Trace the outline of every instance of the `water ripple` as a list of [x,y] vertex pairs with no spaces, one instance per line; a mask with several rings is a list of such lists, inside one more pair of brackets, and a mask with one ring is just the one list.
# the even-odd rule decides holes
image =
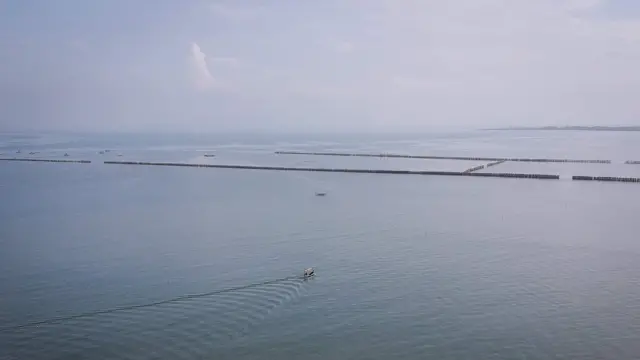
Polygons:
[[273,310],[299,298],[307,281],[300,278],[289,278],[279,281],[217,293],[204,297],[186,297],[169,302],[158,302],[151,306],[131,307],[117,311],[106,311],[47,322],[45,321],[4,331],[0,334],[7,345],[0,350],[0,359],[80,359],[91,358],[150,359],[157,358],[160,354],[169,355],[174,359],[187,359],[206,355],[224,346],[228,342],[245,335],[267,317]]

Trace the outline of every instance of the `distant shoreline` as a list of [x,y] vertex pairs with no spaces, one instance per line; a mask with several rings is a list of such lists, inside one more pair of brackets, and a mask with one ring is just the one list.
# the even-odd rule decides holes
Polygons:
[[499,130],[503,131],[522,130],[536,130],[559,131],[640,131],[640,126],[565,126],[561,127],[555,126],[546,126],[544,127],[514,127],[500,128],[482,129],[485,130]]

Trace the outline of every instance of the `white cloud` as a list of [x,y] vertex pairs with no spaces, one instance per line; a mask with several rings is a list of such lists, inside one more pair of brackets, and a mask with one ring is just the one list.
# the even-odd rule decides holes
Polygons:
[[[74,27],[60,33],[70,35],[59,42],[51,41],[49,28],[37,22],[13,22],[12,37],[0,37],[0,79],[8,93],[24,87],[53,108],[76,109],[92,102],[135,118],[137,112],[153,111],[165,116],[166,124],[176,120],[169,113],[189,112],[193,118],[216,128],[223,119],[211,120],[211,113],[225,107],[225,117],[249,127],[258,121],[265,127],[298,126],[300,118],[309,125],[328,128],[327,117],[339,127],[361,128],[373,123],[393,128],[441,122],[464,126],[638,123],[640,90],[640,21],[636,1],[594,0],[400,0],[258,1],[208,0],[192,6],[170,1],[158,16],[144,17],[140,28],[119,27],[85,51],[59,51],[59,45],[75,38],[94,38],[91,27],[81,34]],[[178,91],[185,80],[186,56],[193,86],[204,91],[197,95]],[[84,89],[98,89],[114,98],[94,96]],[[172,49],[187,47],[188,55],[171,54]],[[83,103],[73,94],[77,89],[83,89]],[[0,117],[12,118],[0,105]],[[198,43],[187,44],[188,36],[196,36]],[[101,17],[94,17],[89,23],[108,21]],[[66,91],[72,94],[59,101]],[[56,117],[64,123],[65,114]],[[69,21],[59,19],[62,27]],[[186,126],[186,120],[174,126]]]
[[[417,126],[426,119],[478,126],[499,124],[507,125],[629,123],[640,117],[635,98],[640,97],[640,73],[634,70],[640,59],[640,20],[631,18],[615,18],[607,14],[607,0],[405,0],[370,0],[363,3],[340,3],[342,16],[319,14],[316,7],[304,4],[297,8],[296,17],[280,16],[273,8],[216,7],[217,15],[235,19],[248,19],[268,10],[270,16],[261,17],[259,22],[247,22],[245,27],[227,26],[221,49],[243,55],[242,71],[226,71],[220,75],[232,79],[236,93],[266,104],[272,109],[285,109],[290,116],[309,117],[307,100],[319,109],[328,105],[339,119],[342,110],[345,121],[368,121],[389,126]],[[239,62],[233,57],[206,58],[210,66],[237,67]],[[327,24],[330,18],[333,26],[303,26],[307,24]],[[262,32],[258,39],[248,34]],[[350,56],[331,56],[336,53]]]
[[190,62],[192,79],[195,87],[201,90],[207,89],[214,85],[215,81],[209,70],[206,58],[206,54],[203,52],[198,44],[194,42],[191,45]]

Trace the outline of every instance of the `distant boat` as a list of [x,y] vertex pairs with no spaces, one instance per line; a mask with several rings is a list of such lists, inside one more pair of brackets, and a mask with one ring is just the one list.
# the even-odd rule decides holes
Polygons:
[[215,157],[215,155],[211,154],[205,154],[204,157]]
[[119,157],[120,157],[124,156],[121,154],[116,155]]
[[104,150],[105,153],[109,153],[111,151],[109,150]]
[[325,196],[326,194],[326,192],[316,192],[315,195],[318,196]]
[[65,153],[64,156],[67,157],[70,155],[67,153]]
[[105,152],[104,151],[100,151],[99,154],[104,154]]
[[21,150],[19,150],[15,153],[20,154],[21,152]]
[[311,267],[306,269],[305,269],[303,274],[304,278],[308,278],[313,276],[315,275],[315,271],[313,267]]

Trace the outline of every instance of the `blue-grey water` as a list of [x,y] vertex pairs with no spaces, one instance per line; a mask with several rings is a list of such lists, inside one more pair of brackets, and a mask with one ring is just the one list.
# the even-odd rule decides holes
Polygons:
[[[640,160],[640,133],[544,132],[446,132],[423,135],[313,135],[0,135],[0,157],[24,157],[90,159],[92,164],[0,162],[0,359],[580,359],[639,359],[640,353],[640,184],[581,182],[565,179],[571,175],[640,176],[640,165],[623,165],[624,160]],[[201,163],[285,165],[391,169],[463,170],[483,163],[466,161],[288,156],[273,155],[278,150],[378,152],[463,156],[548,157],[614,160],[614,165],[506,163],[490,169],[496,172],[539,172],[563,175],[560,181],[513,179],[285,172],[106,165],[101,160],[145,160]],[[18,328],[22,324],[255,284],[257,286],[151,306]],[[317,277],[305,280],[298,277],[307,266],[316,266]],[[325,197],[314,196],[317,191],[328,192]]]

